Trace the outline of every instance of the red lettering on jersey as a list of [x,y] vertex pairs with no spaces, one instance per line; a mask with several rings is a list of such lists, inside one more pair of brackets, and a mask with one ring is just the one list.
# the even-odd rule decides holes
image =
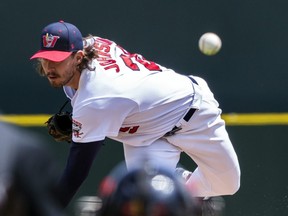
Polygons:
[[120,128],[119,132],[120,131],[121,132],[125,132],[123,133],[128,132],[129,134],[133,134],[136,133],[138,129],[140,126],[135,126],[131,127],[124,127]]
[[101,61],[100,65],[103,66],[111,65],[116,63],[116,61],[112,59],[105,58],[101,58],[101,60],[99,59],[97,60]]
[[132,60],[131,59],[131,55],[128,56],[128,55],[121,54],[120,56],[124,62],[126,66],[133,70],[134,71],[138,71],[140,70],[137,64],[135,62],[134,64]]
[[139,127],[140,126],[136,126],[132,127],[129,131],[130,134],[132,134],[136,133]]
[[115,68],[115,69],[117,73],[121,70],[120,69],[115,60],[106,58],[99,58],[96,60],[100,61],[100,65],[103,66],[105,66],[104,69],[107,70]]
[[111,65],[103,68],[106,70],[107,70],[115,68],[115,71],[118,73],[120,70],[119,66],[116,64],[112,64],[114,65]]
[[[136,71],[140,71],[140,69],[138,65],[136,63],[137,62],[141,64],[147,69],[151,71],[162,71],[160,67],[155,63],[151,61],[146,60],[143,56],[136,54],[121,54],[120,56],[124,62],[126,66],[130,68],[131,70]],[[133,62],[134,59],[135,63]]]
[[102,67],[103,65],[105,70],[116,69],[114,70],[118,73],[120,70],[120,68],[116,62],[116,60],[112,59],[111,55],[110,54],[110,45],[113,43],[110,41],[105,39],[97,38],[95,45],[94,45],[98,52],[98,56],[97,60]]
[[119,131],[122,132],[127,132],[128,131],[130,127],[121,127]]
[[154,62],[150,61],[147,61],[143,56],[135,55],[135,59],[146,68],[151,71],[161,71],[160,67]]
[[103,52],[101,51],[97,51],[98,56],[103,56],[110,57],[112,56],[108,53]]
[[[111,47],[110,47],[114,42],[111,41],[106,39],[101,38],[97,38],[94,45],[98,52],[98,55],[97,60],[102,67],[106,70],[110,70],[114,68],[117,73],[120,72],[120,68],[117,62],[114,58],[112,58],[110,53]],[[134,71],[140,71],[141,64],[142,65],[148,70],[151,71],[162,71],[159,65],[151,61],[146,60],[144,57],[138,54],[131,54],[123,48],[121,46],[117,45],[118,48],[122,50],[123,53],[120,56],[123,61],[127,67]]]
[[102,51],[106,53],[110,52],[110,46],[105,44],[102,44],[95,42],[95,45],[94,46],[97,50]]

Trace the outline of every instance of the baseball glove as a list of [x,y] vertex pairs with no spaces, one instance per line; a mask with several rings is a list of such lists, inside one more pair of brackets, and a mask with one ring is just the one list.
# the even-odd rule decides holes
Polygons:
[[47,127],[48,131],[49,136],[50,135],[58,142],[67,141],[65,142],[71,143],[72,139],[72,115],[70,112],[66,111],[64,112],[62,111],[65,106],[68,102],[69,101],[66,101],[59,111],[59,112],[50,117],[45,123]]

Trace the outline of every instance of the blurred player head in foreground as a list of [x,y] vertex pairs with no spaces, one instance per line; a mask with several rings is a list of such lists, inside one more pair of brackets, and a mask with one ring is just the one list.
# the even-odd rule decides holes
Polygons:
[[0,147],[0,216],[62,216],[64,215],[56,200],[55,187],[56,183],[55,174],[56,168],[47,151],[40,146],[44,143],[40,138],[21,128],[0,122],[0,132],[1,136]]
[[122,169],[118,168],[110,175],[104,179],[100,187],[99,197],[102,199],[102,205],[97,216],[110,216],[114,215],[123,216],[192,216],[198,215],[198,205],[196,201],[187,190],[182,181],[172,173],[162,168],[157,168],[154,166],[145,165],[144,167],[135,169],[128,172]]

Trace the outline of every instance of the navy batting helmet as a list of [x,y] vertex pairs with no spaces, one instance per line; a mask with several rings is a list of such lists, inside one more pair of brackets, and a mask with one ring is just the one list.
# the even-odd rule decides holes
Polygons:
[[102,200],[102,207],[96,216],[152,216],[194,216],[198,214],[198,205],[181,180],[172,173],[164,169],[146,166],[142,168],[135,169],[124,174],[118,171],[121,177],[116,178],[112,175],[104,179],[103,183],[100,187],[100,194],[99,196]]

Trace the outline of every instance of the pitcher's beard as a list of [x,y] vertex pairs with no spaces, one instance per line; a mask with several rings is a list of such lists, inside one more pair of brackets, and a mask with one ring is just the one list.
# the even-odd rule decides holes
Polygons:
[[54,88],[60,88],[64,86],[62,83],[58,83],[52,82],[50,80],[50,85]]
[[50,80],[49,81],[51,86],[55,88],[60,88],[66,85],[71,81],[74,76],[74,73],[71,73],[69,77],[67,77],[64,81],[60,82],[56,82],[57,80],[56,81]]

